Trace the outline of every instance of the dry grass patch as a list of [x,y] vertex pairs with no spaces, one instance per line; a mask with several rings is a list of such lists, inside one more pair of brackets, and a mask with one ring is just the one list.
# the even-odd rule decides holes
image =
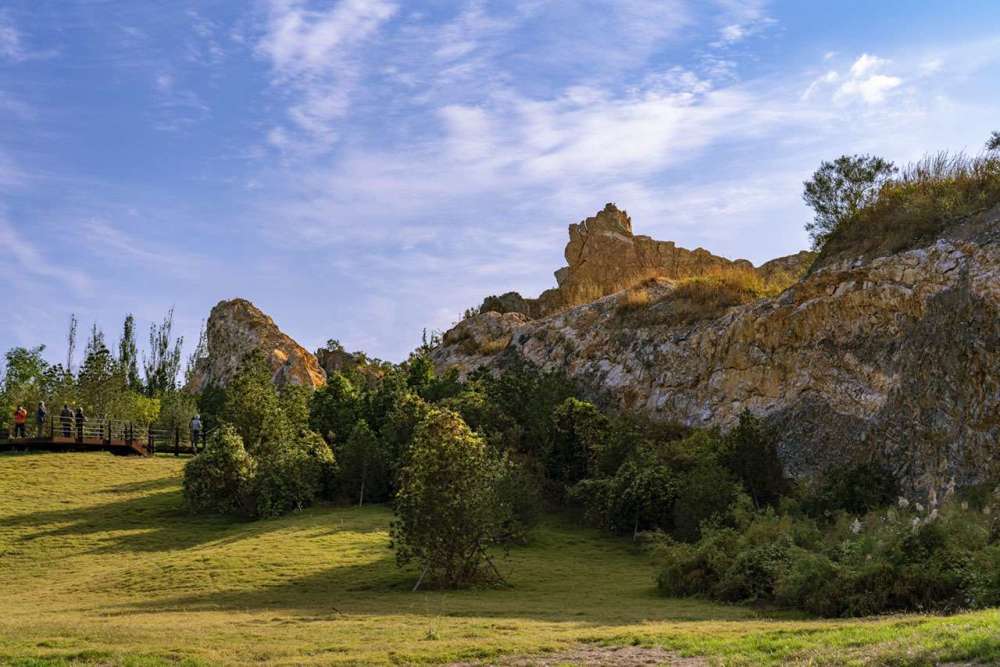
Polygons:
[[943,152],[925,158],[905,168],[900,176],[884,186],[873,204],[863,209],[853,218],[843,223],[830,235],[814,265],[814,269],[839,261],[860,256],[871,258],[899,252],[932,242],[949,227],[1000,204],[1000,156],[994,153],[975,157]]

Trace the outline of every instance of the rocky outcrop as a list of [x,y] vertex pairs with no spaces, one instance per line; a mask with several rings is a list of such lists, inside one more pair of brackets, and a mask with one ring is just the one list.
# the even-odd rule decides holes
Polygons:
[[207,325],[207,355],[197,361],[188,388],[197,393],[209,387],[224,387],[236,376],[248,355],[255,352],[261,353],[270,366],[274,383],[278,386],[291,385],[318,387],[325,384],[326,375],[314,356],[279,329],[272,319],[247,300],[236,299],[221,302],[212,309]]
[[[449,332],[434,357],[439,368],[455,366],[466,372],[480,365],[498,367],[512,354],[544,367],[564,370],[604,404],[694,426],[730,427],[747,408],[777,427],[781,453],[792,474],[806,475],[857,456],[881,455],[905,482],[917,490],[953,477],[961,483],[973,483],[1000,458],[1000,208],[951,229],[932,245],[878,258],[845,260],[817,269],[776,297],[730,308],[714,317],[688,325],[673,319],[676,284],[668,280],[649,284],[649,305],[638,311],[622,309],[623,294],[613,295],[537,320],[482,315],[462,323],[462,336]],[[511,339],[502,352],[485,354],[480,347],[454,342],[478,338]],[[621,225],[614,233],[626,238],[629,229]]]
[[[730,269],[756,270],[751,262],[742,259],[732,260],[714,255],[703,248],[692,250],[679,247],[670,241],[658,241],[646,236],[634,235],[631,220],[626,212],[609,203],[595,216],[569,226],[569,240],[564,253],[567,265],[554,273],[559,287],[545,291],[538,299],[527,299],[515,292],[488,297],[480,307],[480,312],[520,313],[532,318],[544,317],[571,307],[584,304],[653,279],[673,280],[696,277]],[[777,277],[779,272],[795,278],[801,275],[812,261],[813,253],[802,253],[770,262],[761,267],[761,276],[767,280]]]

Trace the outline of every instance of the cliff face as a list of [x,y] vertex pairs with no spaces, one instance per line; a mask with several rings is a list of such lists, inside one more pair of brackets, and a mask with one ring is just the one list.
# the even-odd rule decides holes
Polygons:
[[813,253],[805,252],[770,262],[757,271],[748,260],[731,260],[714,255],[701,248],[690,250],[678,247],[672,241],[658,241],[646,236],[633,234],[631,218],[626,213],[610,203],[593,217],[569,226],[569,239],[564,254],[567,265],[554,273],[559,287],[545,291],[538,299],[526,299],[515,292],[487,298],[480,308],[481,312],[520,313],[532,318],[544,317],[574,306],[585,304],[652,279],[680,279],[709,275],[723,270],[741,269],[751,272],[758,271],[765,280],[775,278],[780,271],[796,277],[805,272],[813,257]]
[[730,308],[690,324],[676,319],[678,283],[666,279],[648,284],[649,304],[637,309],[624,309],[626,294],[610,295],[532,322],[519,315],[486,314],[464,321],[446,335],[434,358],[440,369],[456,365],[465,372],[481,365],[499,366],[508,355],[518,355],[543,367],[563,369],[603,403],[697,426],[731,426],[746,408],[778,427],[781,453],[791,473],[803,476],[858,455],[883,454],[907,485],[917,488],[954,477],[961,483],[975,482],[1000,453],[1000,209],[954,227],[933,245],[871,260],[845,260],[816,270],[776,297]]
[[273,320],[244,298],[221,302],[212,309],[207,325],[207,356],[197,362],[189,388],[198,393],[211,386],[223,387],[237,375],[246,356],[255,351],[260,352],[269,363],[275,385],[294,385],[318,387],[326,383],[326,375],[315,357],[277,327]]

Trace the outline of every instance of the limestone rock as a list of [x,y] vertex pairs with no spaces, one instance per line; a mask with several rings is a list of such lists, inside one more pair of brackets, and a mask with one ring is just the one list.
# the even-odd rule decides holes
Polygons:
[[[480,308],[480,312],[521,313],[531,318],[544,317],[568,308],[584,304],[653,279],[681,279],[701,276],[721,270],[736,268],[754,271],[753,265],[747,260],[732,260],[717,256],[701,248],[690,250],[678,247],[672,241],[656,241],[647,236],[634,235],[631,220],[626,212],[610,203],[593,217],[569,226],[569,239],[564,252],[567,266],[554,272],[558,287],[546,291],[537,299],[526,299],[515,292],[487,298]],[[812,253],[806,252],[770,262],[762,268],[762,277],[770,278],[782,271],[797,278],[812,259]]]
[[212,309],[207,325],[207,356],[197,362],[188,388],[198,393],[211,386],[224,387],[237,375],[245,358],[254,351],[259,351],[269,363],[276,386],[297,385],[316,388],[325,384],[326,375],[314,356],[280,330],[272,319],[247,300],[235,299],[221,302]]
[[[488,330],[511,338],[502,358],[518,355],[544,368],[561,369],[586,387],[592,398],[604,404],[694,426],[731,427],[746,408],[778,427],[781,455],[792,474],[804,476],[856,457],[882,455],[910,488],[921,489],[954,477],[961,483],[977,482],[1000,456],[1000,208],[952,228],[932,245],[878,258],[845,260],[816,269],[778,296],[731,308],[692,324],[671,320],[672,281],[653,282],[648,289],[650,304],[636,315],[623,316],[620,293],[531,321],[486,313],[449,332],[434,357],[440,370],[455,365],[465,373],[479,366],[501,366],[499,352],[470,354],[461,349],[462,331]],[[629,219],[612,211],[575,232],[566,256],[574,267],[595,234],[631,257],[676,257],[676,266],[705,266],[718,259],[696,253],[683,254],[629,237]]]

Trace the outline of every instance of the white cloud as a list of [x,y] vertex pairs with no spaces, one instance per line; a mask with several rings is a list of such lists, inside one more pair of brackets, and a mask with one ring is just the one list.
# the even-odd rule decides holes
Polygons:
[[307,134],[314,145],[328,146],[337,138],[330,124],[346,113],[361,74],[362,63],[358,51],[367,41],[373,38],[383,24],[396,14],[398,6],[386,0],[343,0],[327,10],[312,10],[301,0],[270,0],[268,26],[264,37],[257,46],[257,52],[270,60],[275,76],[274,85],[292,94],[295,99],[289,109],[289,117],[298,128]]
[[[904,81],[901,77],[884,73],[883,70],[890,65],[890,61],[870,54],[864,53],[854,61],[846,73],[841,74],[836,70],[830,70],[813,80],[802,94],[801,99],[807,101],[814,97],[819,91],[832,89],[832,101],[837,104],[845,105],[858,100],[868,105],[878,105],[884,103],[891,92],[901,87]],[[828,55],[824,60],[833,59]]]

